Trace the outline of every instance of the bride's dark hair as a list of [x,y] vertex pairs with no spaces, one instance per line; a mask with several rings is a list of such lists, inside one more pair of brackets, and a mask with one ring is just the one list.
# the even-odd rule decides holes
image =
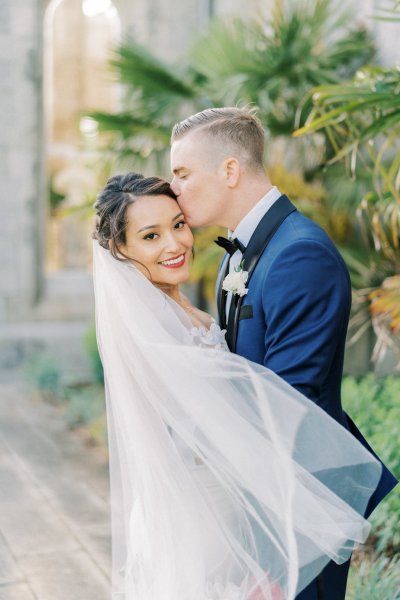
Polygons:
[[125,231],[128,222],[126,216],[127,207],[134,203],[138,197],[145,196],[167,195],[176,201],[176,196],[167,181],[157,177],[148,177],[132,172],[122,175],[116,175],[110,178],[103,189],[98,195],[93,206],[96,210],[97,219],[93,238],[97,240],[100,245],[110,251],[114,258],[123,260],[118,246],[126,243]]

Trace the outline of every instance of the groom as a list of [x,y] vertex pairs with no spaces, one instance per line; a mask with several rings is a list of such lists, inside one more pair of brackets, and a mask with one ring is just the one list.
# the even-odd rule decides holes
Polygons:
[[[173,175],[172,187],[189,225],[193,227],[219,225],[228,228],[230,239],[219,238],[218,243],[226,249],[217,284],[218,309],[221,326],[227,329],[227,341],[231,351],[269,368],[323,409],[352,433],[368,448],[368,444],[349,417],[342,410],[340,393],[345,342],[351,303],[351,287],[346,265],[331,241],[321,228],[298,212],[289,199],[270,183],[263,166],[264,132],[260,122],[246,109],[227,107],[204,110],[175,125],[172,133],[171,164]],[[344,600],[349,562],[341,565],[330,562],[320,576],[298,595],[298,600]],[[367,517],[397,482],[384,465],[380,482],[367,507]],[[227,275],[236,272],[234,279],[228,286]],[[244,282],[248,293],[242,293]]]

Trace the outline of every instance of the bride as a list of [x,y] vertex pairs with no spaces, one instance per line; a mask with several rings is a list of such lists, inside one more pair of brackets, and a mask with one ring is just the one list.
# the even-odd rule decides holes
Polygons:
[[105,374],[110,462],[113,567],[112,578],[113,600],[292,600],[332,559],[340,564],[348,559],[355,543],[364,542],[370,529],[362,515],[380,477],[380,464],[344,428],[272,372],[228,351],[223,333],[211,316],[192,305],[179,286],[188,279],[194,239],[167,181],[131,173],[112,177],[96,200],[97,220],[94,245],[94,274],[97,338]]

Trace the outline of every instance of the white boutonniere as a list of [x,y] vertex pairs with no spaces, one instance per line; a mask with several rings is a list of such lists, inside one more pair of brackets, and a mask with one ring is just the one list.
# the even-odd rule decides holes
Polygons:
[[222,287],[224,291],[230,292],[241,297],[248,293],[248,288],[247,290],[246,285],[248,278],[248,272],[243,269],[243,260],[235,269],[234,272],[227,275],[223,281]]

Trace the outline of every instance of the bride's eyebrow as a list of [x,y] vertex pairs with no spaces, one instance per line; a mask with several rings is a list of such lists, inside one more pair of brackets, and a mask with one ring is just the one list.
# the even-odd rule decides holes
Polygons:
[[161,226],[159,225],[155,225],[157,224],[153,225],[146,226],[142,228],[141,228],[136,232],[139,233],[145,230],[149,229],[153,229]]
[[[157,224],[153,224],[155,225],[144,226],[146,227],[141,228],[136,232],[139,233],[145,230],[149,229],[153,229],[161,226]],[[184,213],[180,212],[172,219],[172,222],[179,218],[181,216],[183,216],[183,214]]]

